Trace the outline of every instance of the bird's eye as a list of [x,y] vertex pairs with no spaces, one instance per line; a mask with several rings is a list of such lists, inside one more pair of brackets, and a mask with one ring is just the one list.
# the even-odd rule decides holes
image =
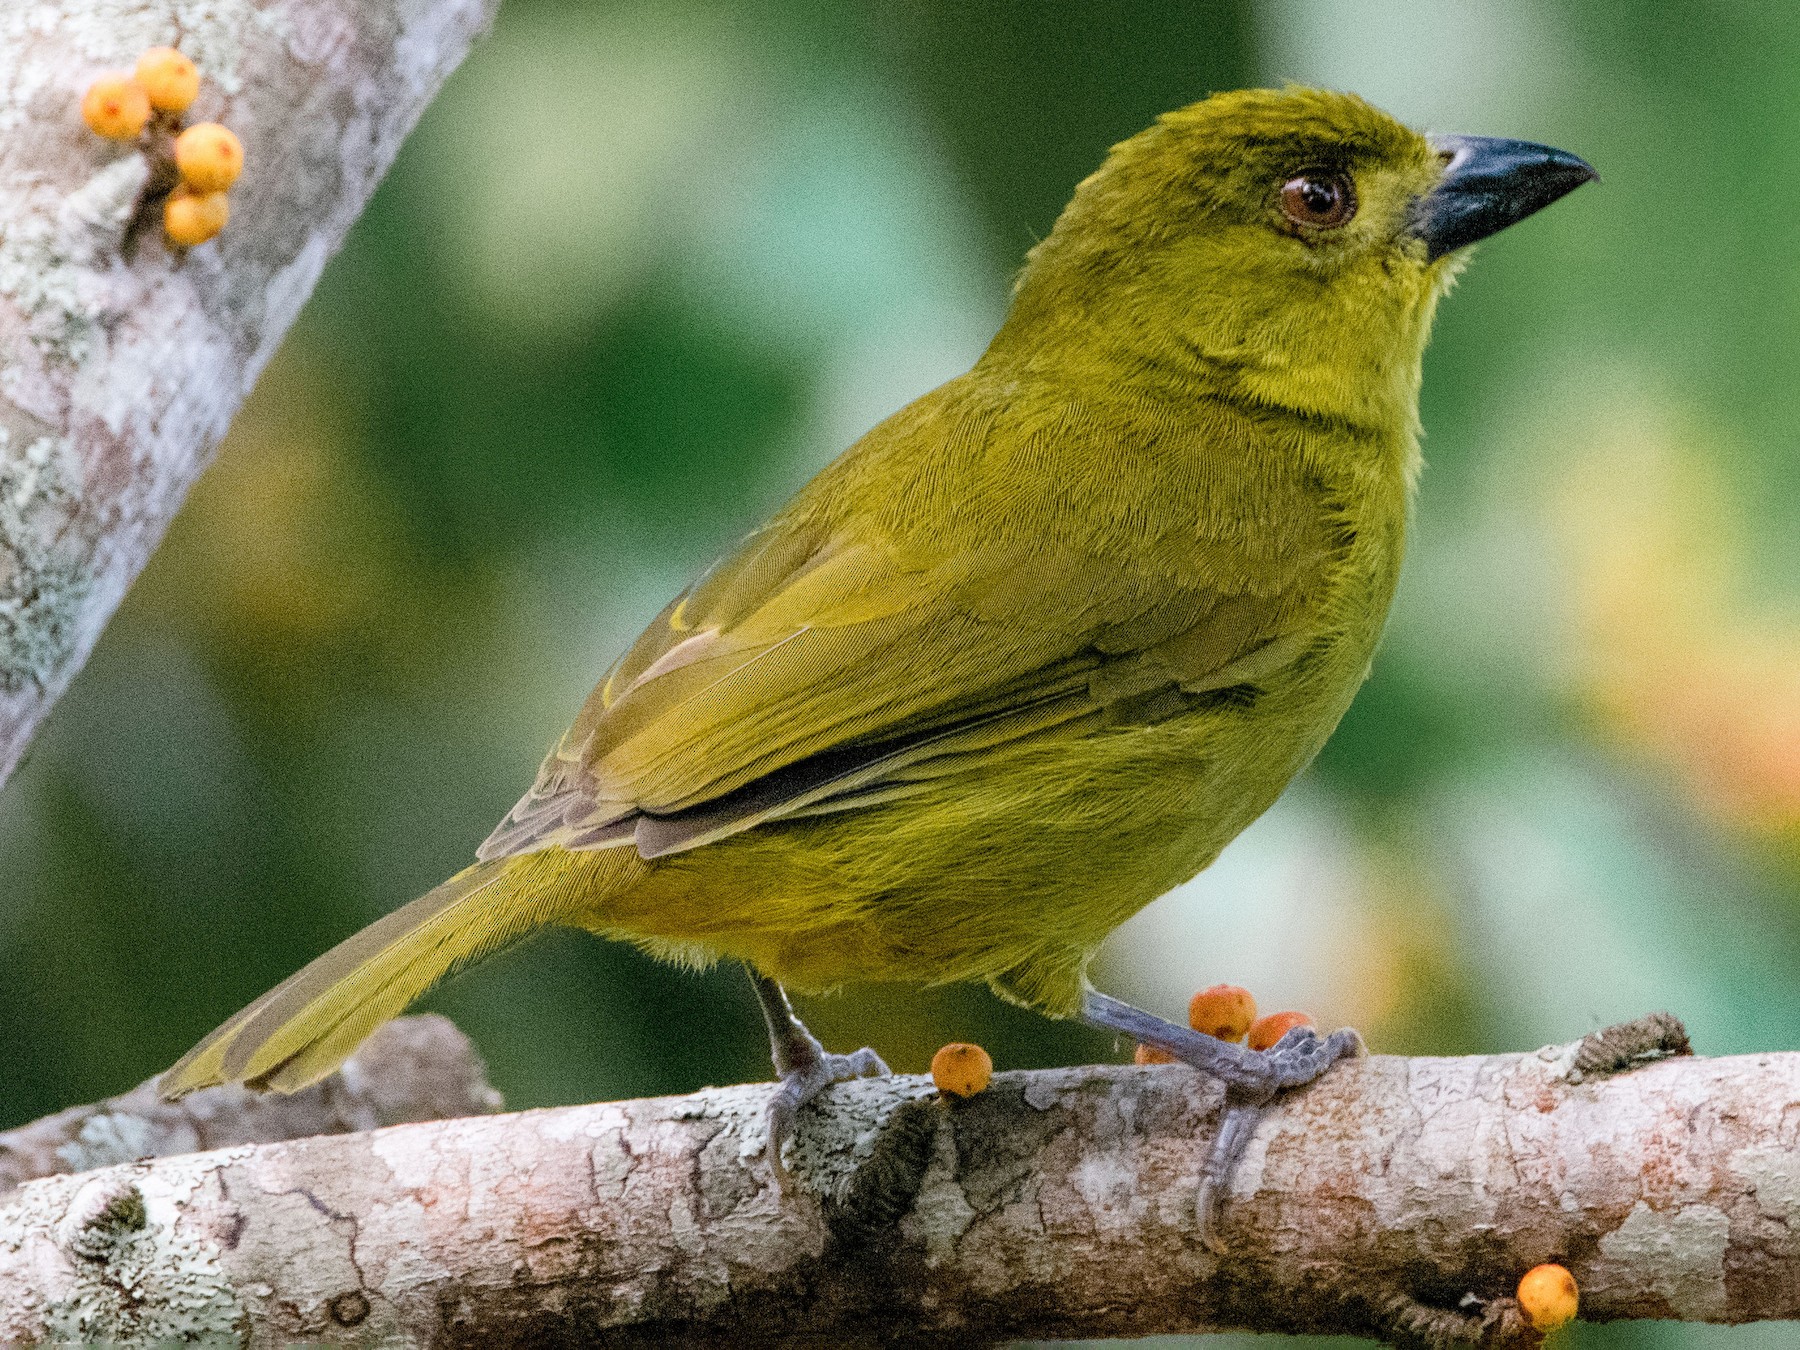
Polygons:
[[1318,229],[1329,229],[1343,226],[1354,216],[1357,204],[1353,184],[1346,174],[1328,171],[1312,171],[1293,177],[1282,185],[1279,199],[1282,212],[1292,224]]

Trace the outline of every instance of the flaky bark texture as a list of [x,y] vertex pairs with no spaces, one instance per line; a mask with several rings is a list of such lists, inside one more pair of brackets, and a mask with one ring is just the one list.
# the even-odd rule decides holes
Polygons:
[[1237,1172],[1224,1213],[1225,1256],[1196,1241],[1195,1180],[1220,1105],[1216,1090],[1182,1067],[1105,1067],[1000,1075],[984,1095],[951,1105],[919,1078],[870,1079],[837,1088],[804,1115],[794,1157],[797,1193],[779,1199],[762,1156],[765,1086],[435,1123],[218,1151],[29,1183],[0,1208],[0,1339],[218,1336],[265,1346],[299,1339],[383,1344],[630,1345],[981,1343],[1010,1337],[1107,1336],[1229,1328],[1362,1333],[1426,1343],[1525,1340],[1509,1295],[1523,1270],[1548,1259],[1568,1265],[1581,1283],[1584,1316],[1737,1321],[1800,1317],[1800,1053],[1711,1060],[1680,1057],[1604,1078],[1569,1049],[1463,1060],[1377,1057],[1340,1066],[1266,1118]]
[[[0,781],[9,774],[41,718],[77,670],[271,354],[427,103],[491,16],[495,0],[21,0],[0,5]],[[232,192],[232,220],[218,240],[185,253],[165,245],[158,227],[130,231],[150,170],[144,152],[101,139],[83,126],[78,105],[86,85],[105,68],[130,68],[141,49],[174,43],[198,62],[206,85],[188,120],[222,120],[244,140],[247,168]]]
[[468,1038],[445,1017],[422,1015],[398,1019],[379,1028],[338,1071],[302,1091],[288,1096],[257,1094],[235,1084],[201,1090],[173,1103],[160,1099],[152,1079],[130,1092],[96,1104],[72,1108],[0,1135],[0,1195],[30,1179],[219,1147],[370,1130],[397,1124],[484,1114],[500,1110],[502,1100],[486,1079],[485,1068]]

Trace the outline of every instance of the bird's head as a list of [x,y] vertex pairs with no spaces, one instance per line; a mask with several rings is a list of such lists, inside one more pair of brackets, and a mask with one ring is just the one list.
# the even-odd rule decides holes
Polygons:
[[1435,304],[1460,266],[1460,249],[1531,214],[1597,175],[1583,160],[1545,146],[1476,137],[1426,137],[1354,95],[1292,87],[1222,93],[1172,113],[1120,145],[1079,189],[1050,236],[1033,250],[1020,279],[1013,314],[996,346],[1040,350],[1050,359],[1111,350],[1153,368],[1190,370],[1223,394],[1361,425],[1386,425],[1414,416],[1420,359]]

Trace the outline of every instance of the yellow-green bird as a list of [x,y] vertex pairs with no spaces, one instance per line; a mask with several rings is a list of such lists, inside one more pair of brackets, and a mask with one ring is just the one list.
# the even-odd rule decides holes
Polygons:
[[1417,399],[1431,316],[1458,267],[1456,250],[1528,215],[1596,175],[1580,158],[1523,141],[1423,136],[1349,94],[1296,88],[1223,93],[1170,114],[1114,149],[1027,258],[1004,324],[976,365],[875,427],[664,611],[606,675],[471,868],[344,942],[228,1020],[161,1078],[167,1096],[230,1080],[289,1092],[319,1078],[447,972],[547,925],[573,925],[687,963],[736,958],[752,968],[781,1080],[770,1107],[772,1169],[800,1105],[832,1081],[886,1070],[872,1051],[828,1055],[791,1012],[782,985],[813,991],[859,980],[984,981],[1003,998],[1126,1033],[1225,1080],[1234,1107],[1204,1175],[1215,1192],[1263,1103],[1359,1047],[1354,1033],[1297,1031],[1261,1055],[1172,1025],[1092,991],[1085,970],[1111,928],[1208,865],[1318,751],[1366,675],[1395,586],[1419,457]]

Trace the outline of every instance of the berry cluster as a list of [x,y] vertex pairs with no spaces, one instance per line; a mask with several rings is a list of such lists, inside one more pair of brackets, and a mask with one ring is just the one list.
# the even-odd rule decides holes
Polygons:
[[[1192,1029],[1228,1042],[1245,1042],[1256,1052],[1272,1048],[1288,1032],[1299,1026],[1315,1026],[1312,1018],[1302,1012],[1284,1011],[1257,1018],[1255,998],[1243,987],[1221,984],[1197,992],[1189,1003],[1189,1022]],[[987,1088],[993,1071],[992,1059],[978,1044],[954,1043],[943,1046],[933,1058],[931,1070],[935,1085],[947,1097],[969,1097]],[[1134,1053],[1138,1064],[1173,1064],[1173,1057],[1158,1048],[1140,1044]]]
[[148,137],[146,148],[163,172],[155,176],[172,183],[163,203],[164,230],[171,242],[186,249],[208,241],[222,230],[230,217],[227,191],[243,171],[244,153],[238,137],[220,123],[204,122],[183,128],[181,118],[198,96],[201,76],[193,61],[172,47],[156,47],[142,53],[133,72],[104,74],[90,85],[81,103],[85,124],[97,134],[113,140],[133,141]]
[[[1297,1027],[1315,1025],[1310,1015],[1295,1011],[1277,1012],[1258,1018],[1254,996],[1244,987],[1222,984],[1198,991],[1189,1003],[1189,1025],[1194,1030],[1228,1042],[1245,1041],[1251,1050],[1260,1051],[1272,1048],[1288,1032]],[[1174,1063],[1173,1057],[1163,1050],[1147,1045],[1138,1045],[1133,1059],[1140,1064]]]

